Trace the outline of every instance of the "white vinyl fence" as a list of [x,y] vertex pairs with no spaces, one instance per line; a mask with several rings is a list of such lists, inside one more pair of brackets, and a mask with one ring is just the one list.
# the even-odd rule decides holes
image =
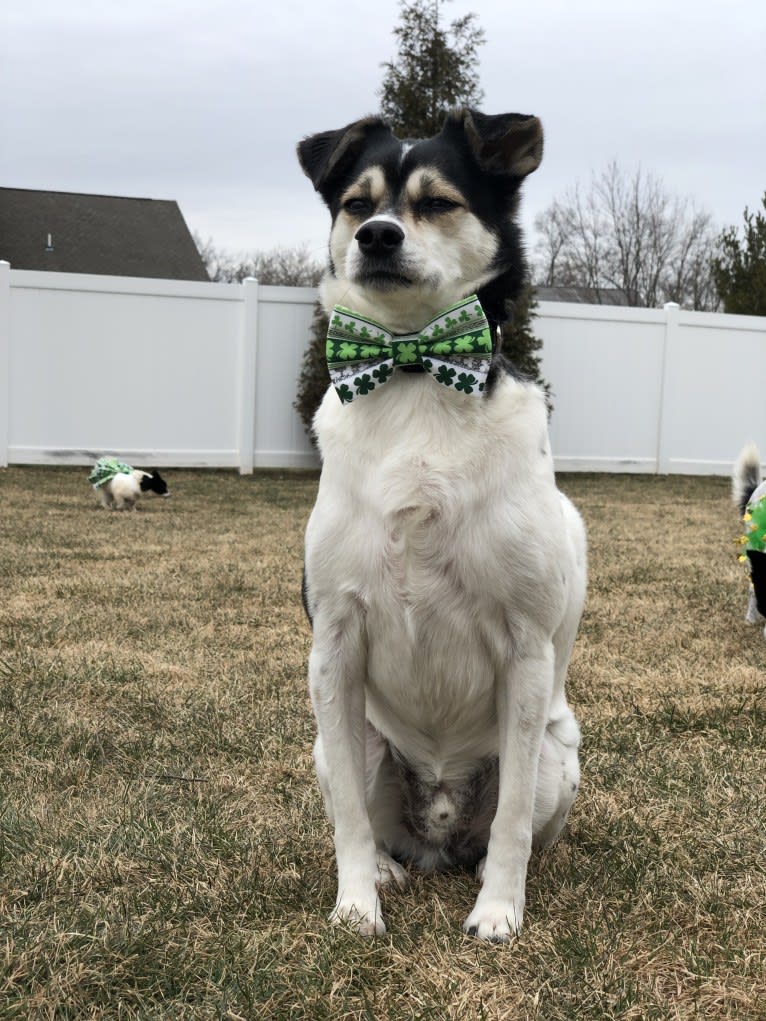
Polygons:
[[[114,454],[138,465],[234,467],[245,473],[256,467],[313,467],[319,463],[293,406],[302,353],[308,343],[316,292],[310,288],[266,287],[252,280],[236,285],[17,271],[0,261],[0,464],[87,464],[101,454]],[[557,469],[707,474],[727,474],[743,442],[754,438],[766,451],[766,318],[685,312],[673,307],[657,310],[541,303],[533,330],[543,341],[543,374],[553,388],[552,440]]]
[[0,411],[0,464],[87,464],[101,454],[114,454],[141,466],[238,467],[244,474],[255,466],[312,467],[319,463],[293,406],[301,358],[308,340],[316,293],[312,288],[261,287],[253,279],[237,285],[9,270],[0,262]]
[[552,385],[554,411],[549,425],[557,470],[575,470],[728,475],[742,444],[754,439],[766,454],[766,318],[684,311],[672,305],[660,310],[554,303],[540,303],[540,317],[534,321],[534,332],[543,340],[543,375]]

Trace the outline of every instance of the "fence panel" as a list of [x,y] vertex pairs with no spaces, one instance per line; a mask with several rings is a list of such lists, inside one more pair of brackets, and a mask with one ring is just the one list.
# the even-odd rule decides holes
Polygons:
[[665,321],[663,311],[542,302],[532,329],[542,340],[542,374],[552,387],[551,441],[557,469],[635,472],[656,471],[662,389],[662,372],[665,337]]
[[[310,338],[315,289],[260,286],[254,281],[230,285],[17,271],[0,262],[0,463],[86,464],[101,454],[114,454],[140,465],[231,467],[312,467],[319,463],[293,405],[303,352]],[[744,441],[755,439],[766,452],[766,403],[762,396],[766,359],[766,318],[566,304],[542,302],[532,328],[543,339],[542,370],[553,389],[552,444],[557,469],[726,474]]]
[[238,465],[238,447],[236,390],[241,289],[218,285],[13,271],[10,301],[9,460],[18,463],[86,463],[99,453],[115,453],[142,464],[156,459],[167,465]]
[[255,401],[255,466],[274,467],[314,467],[318,465],[318,458],[304,430],[302,421],[293,407],[302,358],[311,334],[310,330],[316,298],[315,288],[261,287],[258,318],[258,344]]
[[663,426],[663,458],[658,470],[667,473],[694,474],[729,474],[733,459],[745,441],[755,440],[759,445],[762,455],[766,454],[766,318],[677,311],[669,338],[666,369]]

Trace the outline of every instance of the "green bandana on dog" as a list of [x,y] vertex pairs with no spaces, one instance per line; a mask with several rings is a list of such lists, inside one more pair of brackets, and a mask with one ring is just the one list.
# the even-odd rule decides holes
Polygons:
[[88,477],[88,481],[98,488],[110,481],[118,474],[123,474],[130,475],[134,469],[130,466],[113,458],[101,458],[97,462]]
[[484,391],[492,352],[492,342],[488,322],[476,295],[471,295],[434,318],[418,334],[394,335],[380,324],[357,314],[342,306],[335,306],[329,326],[326,345],[326,357],[332,383],[342,403],[349,403],[357,397],[366,395],[389,380],[395,367],[419,365],[439,383],[466,394],[480,394]]
[[[764,487],[759,486],[748,504],[742,520],[745,526],[745,533],[740,538],[739,542],[745,549],[760,552],[766,552],[766,491],[759,495],[759,491]],[[742,561],[747,560],[744,550],[738,558]]]

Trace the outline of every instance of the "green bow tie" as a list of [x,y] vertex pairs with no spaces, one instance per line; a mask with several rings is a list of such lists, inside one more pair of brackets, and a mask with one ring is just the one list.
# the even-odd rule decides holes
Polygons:
[[332,383],[342,403],[349,403],[357,397],[366,395],[389,380],[395,367],[419,365],[439,383],[467,394],[481,394],[484,390],[492,353],[492,342],[488,322],[476,295],[471,295],[434,318],[417,334],[393,335],[382,325],[359,315],[342,306],[335,306],[329,326],[326,345],[326,357]]

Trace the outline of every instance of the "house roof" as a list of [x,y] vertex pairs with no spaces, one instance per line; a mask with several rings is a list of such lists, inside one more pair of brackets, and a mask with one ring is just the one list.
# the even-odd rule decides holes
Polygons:
[[596,288],[581,286],[536,286],[535,290],[537,301],[550,301],[625,306],[629,304],[625,292],[617,288]]
[[209,280],[207,272],[176,201],[121,197],[0,187],[0,259],[8,261],[15,269],[191,280]]

